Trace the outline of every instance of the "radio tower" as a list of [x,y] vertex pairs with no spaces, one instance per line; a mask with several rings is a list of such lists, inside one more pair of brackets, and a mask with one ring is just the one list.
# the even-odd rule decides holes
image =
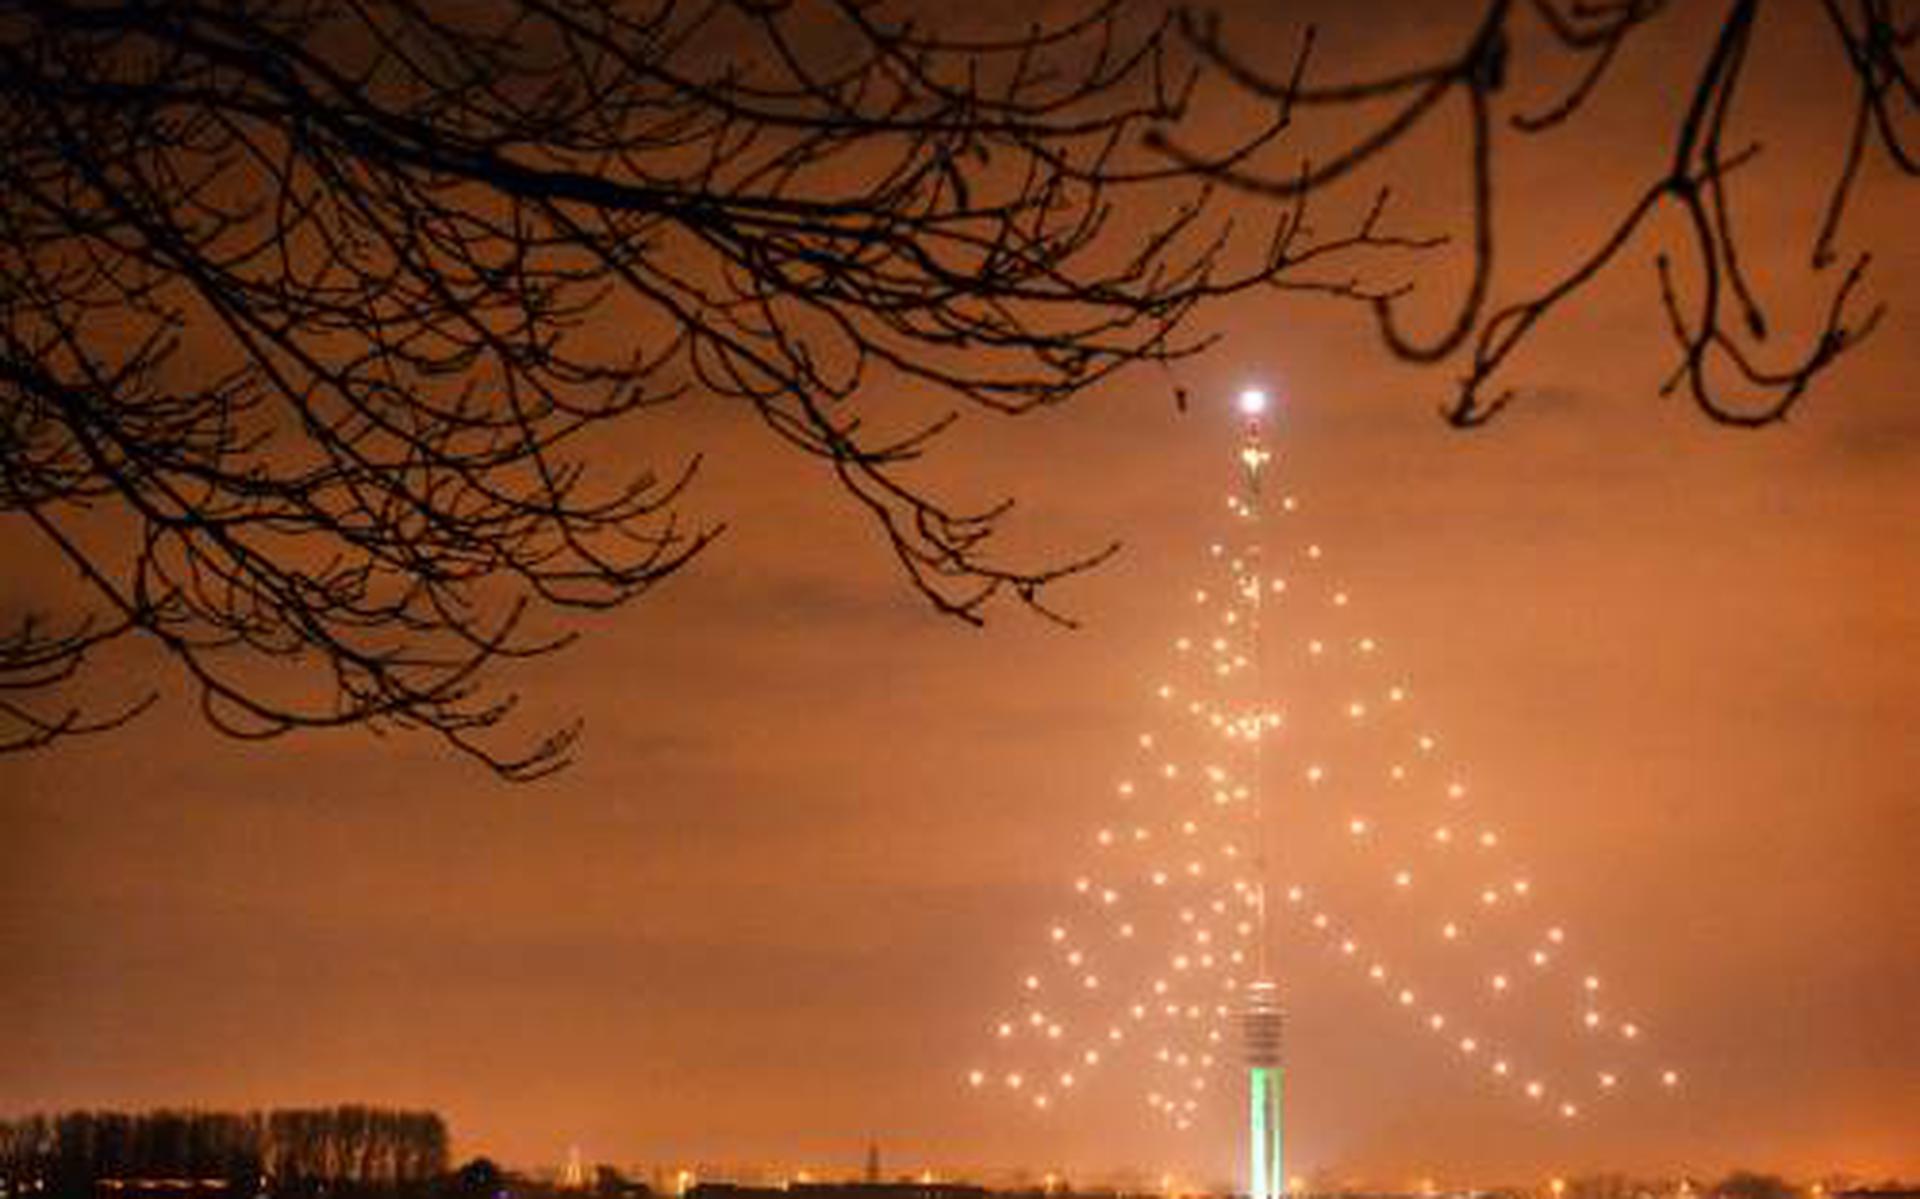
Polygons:
[[1252,768],[1249,781],[1256,848],[1256,905],[1255,978],[1246,988],[1241,1020],[1248,1084],[1249,1199],[1278,1199],[1286,1190],[1283,1144],[1284,1072],[1282,1061],[1283,1014],[1269,959],[1268,898],[1269,885],[1261,767],[1260,742],[1268,728],[1261,661],[1260,607],[1265,585],[1262,573],[1263,510],[1262,471],[1272,456],[1265,447],[1262,419],[1268,406],[1268,397],[1256,388],[1241,392],[1238,403],[1245,423],[1238,457],[1243,468],[1240,514],[1248,529],[1241,557],[1249,576],[1242,583],[1248,606],[1254,680],[1251,699],[1255,706]]

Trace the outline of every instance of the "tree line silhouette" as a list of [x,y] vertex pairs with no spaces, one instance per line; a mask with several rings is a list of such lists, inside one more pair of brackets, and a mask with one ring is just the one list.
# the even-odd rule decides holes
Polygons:
[[256,1189],[274,1194],[393,1193],[440,1179],[448,1168],[448,1134],[442,1118],[434,1112],[346,1105],[327,1108],[241,1113],[163,1109],[136,1114],[108,1111],[76,1111],[0,1122],[0,1175],[13,1195],[36,1189],[55,1196],[94,1195],[102,1182],[174,1179],[219,1181],[250,1194]]

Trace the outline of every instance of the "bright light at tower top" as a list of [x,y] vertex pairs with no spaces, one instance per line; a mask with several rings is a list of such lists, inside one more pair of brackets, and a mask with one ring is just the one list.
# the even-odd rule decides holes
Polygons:
[[1239,393],[1238,404],[1241,413],[1250,416],[1256,416],[1265,412],[1269,403],[1269,397],[1264,390],[1257,388],[1248,388]]

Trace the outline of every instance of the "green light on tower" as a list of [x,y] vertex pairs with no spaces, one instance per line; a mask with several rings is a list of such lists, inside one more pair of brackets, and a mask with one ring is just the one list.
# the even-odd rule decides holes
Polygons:
[[1250,1199],[1277,1199],[1285,1190],[1283,1143],[1283,1101],[1284,1071],[1280,1066],[1268,1067],[1250,1067],[1249,1074]]

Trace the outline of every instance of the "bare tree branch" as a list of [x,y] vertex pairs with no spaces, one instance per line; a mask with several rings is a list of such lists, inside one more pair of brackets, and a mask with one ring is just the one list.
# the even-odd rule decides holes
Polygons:
[[84,664],[106,645],[132,638],[162,649],[220,731],[247,739],[349,724],[428,731],[511,779],[537,776],[567,761],[573,727],[516,750],[498,737],[515,697],[495,690],[493,667],[567,644],[555,616],[628,604],[682,567],[721,531],[679,514],[700,462],[614,472],[663,405],[725,402],[749,411],[869,513],[911,585],[938,611],[976,623],[1000,596],[1050,616],[1049,585],[1105,559],[1112,547],[1033,566],[1003,561],[992,542],[1009,502],[957,504],[918,485],[909,471],[963,412],[1017,414],[1057,405],[1131,366],[1178,360],[1206,344],[1181,332],[1199,304],[1256,287],[1293,286],[1392,301],[1338,266],[1340,252],[1421,245],[1384,233],[1379,205],[1351,231],[1322,239],[1305,226],[1304,195],[1256,235],[1227,220],[1212,180],[1171,174],[1142,146],[1145,129],[1181,118],[1196,68],[1165,22],[1144,24],[1116,0],[1009,37],[948,38],[868,0],[527,0],[453,8],[420,0],[5,0],[0,3],[0,513],[78,578],[89,599],[67,636],[31,620],[0,645],[0,748],[22,748],[129,719],[146,700],[88,719],[73,700]]

